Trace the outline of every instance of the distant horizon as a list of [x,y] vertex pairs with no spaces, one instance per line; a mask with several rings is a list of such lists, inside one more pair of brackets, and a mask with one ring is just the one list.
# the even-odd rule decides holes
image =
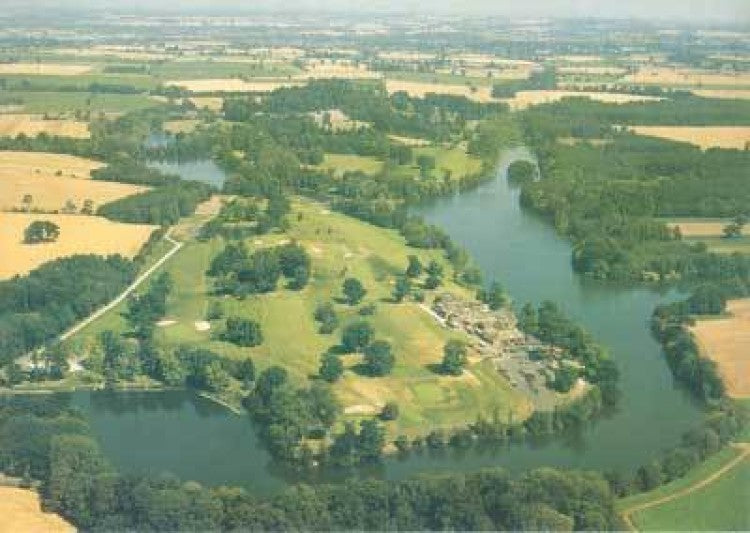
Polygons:
[[151,0],[132,0],[125,5],[119,0],[74,0],[74,3],[57,0],[11,0],[5,2],[5,9],[38,16],[41,11],[74,13],[89,10],[99,13],[103,11],[118,15],[132,14],[222,16],[258,14],[277,15],[344,15],[353,16],[373,14],[381,15],[436,16],[456,15],[470,17],[486,16],[516,19],[580,19],[625,20],[659,22],[725,24],[750,27],[750,1],[744,0],[534,0],[521,4],[506,0],[465,0],[461,2],[450,0],[433,0],[426,11],[424,4],[414,0],[395,1],[391,0],[331,0],[324,2],[312,0],[290,0],[283,2],[264,0],[257,0],[251,3],[235,0],[169,0],[156,3]]

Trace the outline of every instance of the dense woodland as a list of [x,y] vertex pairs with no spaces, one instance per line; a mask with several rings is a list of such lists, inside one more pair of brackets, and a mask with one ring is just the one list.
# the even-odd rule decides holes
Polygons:
[[[599,114],[602,104],[571,100],[542,106],[524,114],[523,120],[525,135],[538,154],[542,179],[523,185],[522,204],[548,217],[558,230],[574,241],[572,264],[575,270],[595,278],[618,281],[673,280],[702,281],[738,278],[747,279],[750,272],[750,260],[747,256],[709,253],[704,246],[684,242],[678,232],[671,231],[658,217],[733,217],[750,211],[750,189],[746,186],[750,167],[750,151],[714,149],[703,152],[687,144],[637,136],[619,130],[610,120],[641,122],[641,114],[650,109],[654,115],[678,112],[666,103],[634,104],[608,106]],[[578,142],[571,146],[558,143],[560,137],[604,138],[604,143]],[[606,109],[617,109],[620,115],[609,119]]]
[[119,256],[104,257],[85,255],[54,260],[39,267],[26,276],[0,281],[0,360],[1,366],[10,363],[16,358],[45,343],[51,341],[66,329],[118,295],[135,277],[137,265]]

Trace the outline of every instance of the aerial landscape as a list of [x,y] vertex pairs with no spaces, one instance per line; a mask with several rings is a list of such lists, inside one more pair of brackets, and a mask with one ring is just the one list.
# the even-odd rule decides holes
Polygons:
[[357,2],[196,0],[157,2],[10,0],[0,14],[0,533],[63,531],[330,531],[539,530],[750,531],[750,107],[750,6],[741,0],[642,1],[435,2]]

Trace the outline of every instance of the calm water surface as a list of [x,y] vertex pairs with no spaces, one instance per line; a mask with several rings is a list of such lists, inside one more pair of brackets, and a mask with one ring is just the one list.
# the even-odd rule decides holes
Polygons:
[[[570,263],[570,244],[555,234],[549,225],[519,208],[518,191],[507,185],[505,172],[511,160],[531,157],[522,148],[506,152],[496,179],[472,191],[430,203],[417,210],[421,215],[445,229],[454,240],[469,249],[487,278],[500,280],[517,303],[554,300],[605,345],[619,364],[623,396],[615,412],[573,436],[555,439],[546,445],[497,447],[488,450],[446,451],[439,455],[414,453],[405,459],[387,459],[380,467],[358,474],[396,479],[427,472],[468,471],[499,464],[515,472],[542,465],[630,471],[680,440],[680,435],[698,421],[702,413],[685,392],[676,386],[658,345],[649,334],[647,321],[654,306],[676,295],[661,295],[647,289],[627,289],[588,283],[573,274]],[[105,451],[119,467],[127,471],[164,470],[211,485],[240,485],[259,493],[271,493],[300,478],[274,468],[246,416],[239,416],[184,392],[155,393],[75,393],[75,403],[88,414]]]

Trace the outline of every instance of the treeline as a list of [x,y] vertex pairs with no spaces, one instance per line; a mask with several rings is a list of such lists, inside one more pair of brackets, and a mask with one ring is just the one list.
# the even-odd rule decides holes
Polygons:
[[171,225],[177,223],[181,217],[192,215],[199,204],[207,200],[212,196],[213,189],[210,185],[191,181],[179,181],[179,182],[132,195],[104,204],[97,209],[97,214],[112,220],[129,223],[134,223],[164,225]]
[[697,286],[688,298],[671,303],[658,306],[652,315],[651,324],[652,331],[661,344],[671,369],[676,378],[691,390],[694,395],[705,403],[715,404],[725,397],[725,387],[715,362],[703,356],[700,349],[688,327],[693,324],[695,315],[719,315],[725,312],[727,301],[731,298],[742,298],[750,295],[750,278],[729,280],[722,283],[708,283]]
[[149,476],[121,474],[106,460],[81,415],[68,407],[64,397],[51,396],[43,398],[9,397],[0,402],[0,467],[7,473],[41,481],[40,490],[45,507],[64,516],[79,528],[94,531],[131,530],[147,531],[208,530],[216,531],[259,530],[487,530],[615,530],[621,528],[615,509],[614,497],[606,481],[596,473],[545,468],[534,470],[515,478],[500,468],[470,474],[441,475],[394,482],[375,480],[350,480],[342,484],[316,486],[296,485],[273,497],[258,497],[238,488],[208,488],[194,482],[183,482],[168,474]]
[[[582,118],[583,123],[569,124],[564,118],[571,109],[587,109],[594,114],[599,104],[591,108],[585,103],[571,101],[535,109],[524,116],[525,135],[537,152],[542,179],[522,185],[521,203],[549,218],[558,231],[571,237],[574,242],[572,264],[576,270],[598,279],[630,281],[682,279],[693,281],[718,280],[748,276],[750,261],[747,256],[710,254],[703,245],[683,242],[680,234],[655,217],[695,216],[708,217],[733,217],[750,211],[750,190],[745,186],[750,165],[750,152],[716,149],[703,152],[698,148],[685,144],[615,132],[600,118]],[[597,132],[608,131],[609,138],[600,144],[581,142],[568,146],[558,142],[558,137],[588,136],[577,129],[586,126],[586,121],[594,121]]]
[[80,255],[67,258],[56,259],[39,267],[24,277],[17,277],[0,282],[0,363],[8,364],[18,357],[52,340],[66,329],[115,297],[134,279],[137,269],[135,264],[119,256],[102,257],[91,255]]
[[91,172],[91,178],[95,180],[104,181],[116,182],[157,187],[168,185],[175,185],[181,178],[177,175],[165,174],[156,169],[150,168],[145,164],[128,157],[119,157],[110,161],[106,166],[96,169]]
[[492,96],[495,98],[513,98],[517,92],[525,90],[548,90],[555,89],[557,85],[557,77],[554,68],[546,68],[539,72],[532,72],[530,76],[526,79],[520,80],[512,80],[493,85],[492,90]]

